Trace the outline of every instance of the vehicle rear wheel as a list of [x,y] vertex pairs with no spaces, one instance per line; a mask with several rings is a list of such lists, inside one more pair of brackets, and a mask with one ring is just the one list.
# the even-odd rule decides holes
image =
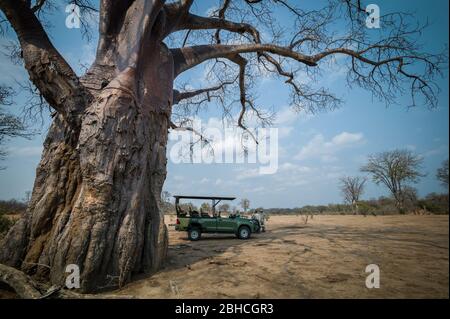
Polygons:
[[238,238],[241,239],[246,239],[250,238],[250,236],[251,232],[249,227],[247,226],[241,226],[238,231]]
[[188,232],[188,238],[192,241],[196,241],[200,239],[201,237],[201,230],[198,228],[191,228]]

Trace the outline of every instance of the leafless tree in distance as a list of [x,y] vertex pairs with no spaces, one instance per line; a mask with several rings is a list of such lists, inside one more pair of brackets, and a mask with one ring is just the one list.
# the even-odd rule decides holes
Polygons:
[[424,176],[420,171],[423,160],[423,158],[415,154],[409,150],[398,150],[384,152],[369,156],[368,163],[361,168],[361,171],[368,173],[372,176],[372,180],[377,184],[382,184],[388,188],[396,202],[396,206],[400,213],[405,213],[405,204],[411,194],[411,187],[407,184],[418,182],[419,178]]
[[207,202],[203,202],[200,206],[200,209],[202,212],[209,213],[212,211],[211,204]]
[[244,211],[246,213],[250,206],[250,202],[249,199],[244,198],[240,201],[240,205]]
[[222,204],[218,207],[218,209],[219,211],[228,213],[229,211],[230,213],[230,205],[226,203]]
[[357,177],[345,176],[340,179],[340,187],[343,198],[344,196],[344,201],[352,206],[353,213],[358,213],[358,202],[360,198],[364,191],[364,187],[367,180],[365,177]]
[[167,191],[162,191],[161,196],[161,209],[163,210],[164,214],[167,214],[172,212],[171,210],[173,207],[171,200],[172,199],[171,194]]
[[438,168],[436,175],[437,179],[441,182],[442,186],[448,189],[449,183],[449,161],[448,159],[444,161],[443,161],[440,168]]
[[[23,122],[20,118],[5,111],[3,107],[12,105],[13,103],[11,98],[14,93],[10,87],[0,86],[0,160],[4,159],[7,153],[5,149],[2,147],[7,139],[17,137],[30,137],[30,133],[28,132],[26,127]],[[0,167],[0,170],[5,168]]]
[[[256,117],[262,126],[273,122],[273,112],[259,103],[254,93],[258,77],[268,74],[283,79],[291,90],[290,101],[294,109],[315,112],[339,107],[342,99],[320,85],[319,77],[328,74],[327,66],[341,60],[347,72],[347,83],[369,90],[377,97],[391,104],[399,94],[410,92],[412,105],[436,106],[438,89],[435,81],[447,63],[447,53],[427,52],[419,42],[424,26],[417,24],[414,16],[399,12],[384,13],[380,18],[383,27],[378,30],[368,29],[365,24],[367,16],[361,1],[331,0],[318,9],[303,9],[299,3],[277,0],[221,0],[207,17],[193,13],[197,0],[168,1],[160,0],[100,0],[99,9],[88,0],[67,1],[82,7],[82,19],[88,13],[98,11],[99,26],[96,59],[84,75],[78,76],[53,44],[44,20],[58,2],[50,0],[0,0],[2,32],[17,35],[20,46],[20,57],[33,85],[51,108],[53,114],[27,213],[6,236],[0,251],[0,261],[56,285],[64,284],[66,264],[81,265],[81,291],[92,291],[117,277],[117,286],[122,286],[137,272],[153,273],[162,266],[166,256],[168,238],[160,206],[161,192],[166,176],[168,130],[189,129],[189,117],[202,111],[210,101],[216,102],[225,118],[248,134],[248,121]],[[209,87],[196,87],[202,82],[195,79],[185,82],[187,73],[201,64],[206,68]],[[282,9],[291,16],[292,27],[286,28],[272,15]]]

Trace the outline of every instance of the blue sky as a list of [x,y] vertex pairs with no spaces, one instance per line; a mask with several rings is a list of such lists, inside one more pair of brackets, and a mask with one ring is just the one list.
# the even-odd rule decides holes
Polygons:
[[[337,68],[321,79],[327,87],[345,100],[340,109],[312,116],[293,112],[288,103],[288,90],[281,80],[267,78],[259,79],[257,87],[258,101],[267,108],[273,107],[278,113],[276,125],[279,129],[279,168],[276,174],[268,175],[255,174],[257,166],[253,164],[175,164],[169,161],[165,189],[173,194],[218,195],[233,195],[239,198],[250,198],[251,206],[278,207],[297,207],[309,204],[325,204],[333,202],[342,202],[338,187],[339,176],[360,174],[358,170],[369,154],[397,148],[409,148],[424,157],[424,172],[429,174],[416,185],[420,195],[444,191],[435,177],[435,172],[443,160],[448,158],[449,110],[448,71],[444,79],[438,80],[441,90],[438,107],[432,111],[424,107],[406,108],[410,101],[407,97],[399,97],[397,105],[388,106],[373,99],[369,92],[357,88],[349,89],[345,84],[345,77]],[[0,199],[22,198],[25,192],[32,189],[36,167],[39,162],[42,144],[50,121],[46,118],[43,124],[37,123],[33,126],[43,132],[30,140],[16,139],[7,142],[6,147],[10,153],[7,159],[0,164],[8,168],[0,172]],[[448,1],[399,1],[370,1],[378,4],[382,10],[406,10],[415,12],[419,20],[424,21],[428,18],[432,24],[424,33],[420,40],[430,52],[442,49],[448,42]],[[79,30],[64,28],[65,13],[62,7],[51,18],[51,36],[56,46],[74,68],[80,73],[82,69],[79,64],[88,64],[94,57],[96,38],[90,43],[82,38]],[[0,54],[0,83],[13,85],[15,80],[27,80],[27,75],[21,66],[15,66],[4,56]],[[201,114],[201,119],[211,124],[220,121],[216,106],[211,105],[209,110]],[[388,194],[384,188],[369,183],[364,198],[370,198]],[[203,70],[199,67],[182,79],[191,79],[192,86],[196,87]],[[203,14],[215,5],[217,1],[203,1],[193,9]],[[18,115],[26,100],[24,94],[18,94],[17,105],[11,110]],[[277,13],[277,18],[281,20],[285,17],[283,12]],[[0,44],[5,44],[9,38],[2,38]]]

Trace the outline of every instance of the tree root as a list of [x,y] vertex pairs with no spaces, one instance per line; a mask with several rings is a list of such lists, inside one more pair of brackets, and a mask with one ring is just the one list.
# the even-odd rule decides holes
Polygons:
[[34,281],[28,276],[22,272],[14,268],[1,264],[0,265],[0,281],[6,284],[14,290],[20,298],[27,299],[39,299],[42,295],[35,281]]
[[103,294],[99,295],[87,294],[82,294],[67,290],[60,286],[53,286],[49,287],[43,284],[37,282],[21,271],[3,264],[0,264],[0,281],[8,286],[15,291],[19,298],[24,299],[47,299],[51,298],[56,299],[97,299],[101,298],[108,299],[132,299],[136,298],[135,296],[121,295],[111,295]]

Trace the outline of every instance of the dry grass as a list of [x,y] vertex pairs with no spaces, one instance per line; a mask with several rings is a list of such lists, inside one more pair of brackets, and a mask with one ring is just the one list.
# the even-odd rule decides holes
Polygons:
[[[170,235],[169,261],[165,269],[151,277],[138,279],[114,293],[140,296],[144,298],[449,298],[449,259],[449,216],[425,216],[407,215],[403,216],[315,216],[306,223],[301,216],[271,216],[266,233],[256,234],[249,240],[243,241],[227,235],[207,235],[199,242],[188,242],[185,232],[175,232],[171,226]],[[381,273],[381,288],[368,290],[365,286],[365,266],[374,263],[379,265]],[[174,223],[174,217],[169,217],[166,223]]]

